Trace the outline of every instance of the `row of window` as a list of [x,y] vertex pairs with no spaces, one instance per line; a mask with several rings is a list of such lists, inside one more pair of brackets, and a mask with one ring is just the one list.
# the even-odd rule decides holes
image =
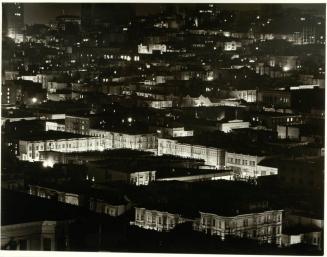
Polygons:
[[[80,145],[70,144],[62,144],[48,143],[48,146],[51,148],[57,148],[55,149],[62,148],[66,148],[66,147],[70,148],[74,147],[87,146],[87,143],[86,142],[82,142],[78,144]],[[35,147],[36,152],[37,151],[40,150],[44,150],[44,146],[42,145],[38,146],[37,144]],[[94,146],[93,145],[93,144],[91,141],[88,145],[90,147]],[[99,141],[95,142],[95,146],[99,146]],[[32,145],[29,145],[29,151],[32,151]]]
[[[201,224],[204,225],[208,226],[212,226],[220,228],[224,226],[224,221],[222,221],[218,219],[208,217],[208,218],[203,217],[201,220]],[[260,224],[269,223],[276,220],[271,219],[274,217],[270,215],[265,215],[267,216],[260,216],[253,219],[255,225],[256,224]],[[233,221],[231,222],[229,221],[225,221],[226,227],[232,227],[232,228],[237,226],[237,221]],[[249,225],[249,219],[244,219],[241,221],[244,227],[250,226]],[[281,215],[277,215],[276,218],[277,222],[281,222]]]
[[235,158],[228,158],[227,161],[229,163],[237,164],[238,165],[242,165],[240,164],[244,165],[255,166],[256,162],[254,161],[242,160],[237,158],[233,159]]

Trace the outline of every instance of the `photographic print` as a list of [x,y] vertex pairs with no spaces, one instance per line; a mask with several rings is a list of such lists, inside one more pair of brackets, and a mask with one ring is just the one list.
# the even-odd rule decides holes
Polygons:
[[2,2],[1,119],[1,250],[5,253],[11,251],[42,251],[215,254],[305,255],[323,255],[324,241],[325,63],[326,3],[226,3],[210,2],[142,3],[78,2],[68,3]]

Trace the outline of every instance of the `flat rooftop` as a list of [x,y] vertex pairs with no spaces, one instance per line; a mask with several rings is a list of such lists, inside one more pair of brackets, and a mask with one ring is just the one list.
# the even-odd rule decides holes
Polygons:
[[204,169],[184,168],[167,168],[165,169],[158,169],[156,174],[156,178],[161,178],[180,177],[190,176],[203,175],[213,174],[218,175],[227,175],[231,173],[231,170],[226,170],[208,169]]
[[204,181],[192,183],[175,181],[167,182],[155,182],[146,187],[144,194],[140,199],[137,206],[152,210],[164,211],[181,215],[185,217],[199,217],[199,212],[205,212],[225,216],[233,216],[267,211],[270,210],[278,210],[278,207],[274,207],[268,202],[269,196],[265,191],[245,182],[237,181],[232,181],[219,180],[215,181]]

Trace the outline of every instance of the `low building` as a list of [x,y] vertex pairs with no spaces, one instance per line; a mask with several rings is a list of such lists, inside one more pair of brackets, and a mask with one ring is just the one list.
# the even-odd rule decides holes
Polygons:
[[235,215],[228,216],[224,216],[214,213],[200,212],[200,220],[199,231],[203,231],[207,234],[220,236],[223,240],[227,236],[234,236],[253,239],[262,242],[271,243],[281,245],[282,231],[282,210],[271,210],[273,211],[265,210],[267,211],[258,212],[254,211],[247,213]]
[[170,231],[178,224],[184,223],[191,220],[189,219],[183,218],[180,214],[176,214],[164,211],[152,210],[149,209],[136,207],[135,210],[135,220],[132,224],[142,228],[147,229],[154,230],[162,232],[163,231]]
[[242,47],[242,43],[237,41],[226,41],[228,42],[224,42],[224,51],[235,51],[239,48]]
[[284,221],[284,228],[282,238],[282,246],[290,246],[295,244],[299,244],[301,243],[313,246],[318,248],[318,250],[323,250],[323,217],[318,217],[308,213],[298,213],[286,213]]
[[217,167],[219,169],[224,168],[225,164],[225,152],[223,149],[211,147],[203,145],[198,145],[189,143],[179,142],[177,140],[161,138],[158,138],[158,155],[163,155],[167,154],[172,155],[184,157],[204,160],[206,165]]
[[83,205],[81,197],[82,196],[75,192],[67,192],[55,188],[46,187],[37,185],[29,185],[29,189],[28,193],[31,195],[37,196],[43,198],[55,200],[68,204],[79,206]]
[[250,120],[251,124],[256,126],[259,125],[264,126],[270,129],[276,130],[278,125],[290,126],[295,125],[299,125],[304,123],[304,120],[301,114],[286,113],[274,112],[257,112],[253,113],[250,113]]
[[254,178],[263,175],[260,173],[259,175],[257,166],[260,161],[266,158],[265,156],[254,154],[238,153],[226,151],[225,158],[225,164],[226,168],[232,168],[236,175],[241,177],[242,178]]
[[63,122],[57,121],[46,121],[45,124],[45,131],[50,131],[48,130],[56,131],[60,131],[65,132],[65,127],[64,120],[61,121]]
[[291,93],[287,91],[277,90],[267,90],[265,91],[259,91],[258,93],[258,97],[257,101],[263,104],[267,107],[286,108],[290,108],[291,106]]
[[258,101],[257,100],[257,90],[253,89],[255,90],[234,90],[230,92],[231,97],[238,98],[236,99],[241,99],[245,100],[245,101],[250,103]]
[[231,120],[227,122],[218,122],[218,130],[222,131],[223,132],[228,133],[235,129],[248,128],[249,128],[250,124],[251,123],[240,120]]
[[89,135],[94,136],[101,138],[102,143],[106,149],[116,149],[123,148],[137,150],[142,150],[157,151],[157,138],[156,133],[149,132],[145,131],[129,130],[117,130],[113,131],[100,129],[89,129]]
[[91,124],[91,122],[90,118],[86,117],[85,117],[66,115],[65,120],[65,131],[71,133],[86,135],[88,135]]
[[151,44],[145,45],[142,44],[138,45],[138,53],[141,54],[152,54],[157,51],[158,52],[162,53],[161,54],[167,51],[167,46],[164,44]]
[[111,160],[101,160],[97,161],[91,162],[87,164],[88,170],[87,172],[88,176],[94,178],[94,182],[95,181],[99,183],[104,182],[115,181],[119,181],[132,184],[138,186],[143,185],[147,185],[151,182],[156,180],[156,171],[140,167],[132,167],[120,165],[118,161],[114,164]]
[[186,137],[193,136],[194,132],[193,130],[185,130],[185,128],[184,127],[176,126],[171,126],[167,127],[161,126],[155,126],[154,129],[156,129],[158,135],[162,136],[163,137],[173,137],[171,138]]
[[283,139],[287,139],[298,140],[300,137],[300,128],[293,126],[287,126],[277,125],[277,128],[278,138]]
[[69,205],[63,205],[60,203],[51,201],[22,193],[2,189],[1,210],[1,249],[8,250],[40,250],[51,251],[68,250],[70,246],[70,239],[67,228],[74,220],[74,218],[77,213],[81,214],[81,210],[77,210],[77,207]]
[[[101,143],[101,139],[97,137],[86,136],[68,133],[56,131],[48,131],[43,133],[32,136],[26,136],[26,139],[19,139],[19,159],[25,161],[40,161],[40,151],[46,151],[55,150],[59,152],[72,152],[95,151],[97,150],[100,151],[105,149]],[[52,166],[54,163],[49,163],[44,165]]]
[[[266,198],[258,188],[245,182],[237,181],[206,181],[193,183],[173,182],[158,182],[147,188],[151,194],[152,198],[147,199],[143,199],[143,206],[137,206],[135,210],[135,219],[131,224],[146,229],[161,231],[169,231],[179,224],[189,222],[191,223],[194,230],[214,236],[218,236],[223,240],[230,236],[248,238],[269,244],[281,245],[282,231],[282,215],[283,211],[273,206]],[[215,204],[209,201],[204,201],[204,199],[209,199],[214,193],[216,196],[214,200]]]
[[104,214],[109,215],[115,217],[121,216],[122,215],[131,208],[131,203],[125,200],[125,201],[114,202],[106,200],[104,196],[96,198],[92,197],[90,199],[90,210],[95,212]]
[[296,189],[309,191],[316,190],[322,190],[324,187],[324,157],[299,157],[299,158],[279,160],[279,170],[278,175],[284,187]]
[[258,175],[256,176],[263,176],[278,175],[278,161],[280,161],[276,158],[268,158],[262,160],[257,164],[257,168],[256,172]]
[[53,184],[47,186],[33,185],[29,185],[28,194],[36,196],[43,198],[49,199],[68,204],[86,208],[94,212],[104,214],[115,217],[119,216],[123,214],[130,209],[131,205],[130,201],[125,197],[123,197],[114,191],[102,190],[79,185]]

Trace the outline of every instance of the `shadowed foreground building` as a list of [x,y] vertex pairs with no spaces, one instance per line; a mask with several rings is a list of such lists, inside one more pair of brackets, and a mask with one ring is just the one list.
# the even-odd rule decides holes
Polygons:
[[[263,196],[254,196],[261,193],[258,190],[241,182],[225,181],[220,180],[216,182],[200,182],[191,186],[181,183],[167,185],[167,181],[165,186],[173,188],[178,185],[183,189],[176,189],[180,195],[173,198],[172,194],[161,188],[164,185],[157,184],[158,189],[162,194],[158,200],[145,200],[144,206],[135,208],[135,221],[131,223],[142,228],[160,231],[171,231],[177,224],[191,222],[194,230],[215,236],[219,236],[223,240],[229,236],[253,239],[262,242],[281,245],[282,227],[282,217],[283,211],[278,208],[273,208]],[[207,198],[214,187],[221,193],[215,193],[215,205],[209,205],[213,203]],[[201,192],[202,186],[207,186],[207,192]],[[232,191],[239,187],[238,194]],[[254,198],[248,198],[244,195],[252,195]]]

